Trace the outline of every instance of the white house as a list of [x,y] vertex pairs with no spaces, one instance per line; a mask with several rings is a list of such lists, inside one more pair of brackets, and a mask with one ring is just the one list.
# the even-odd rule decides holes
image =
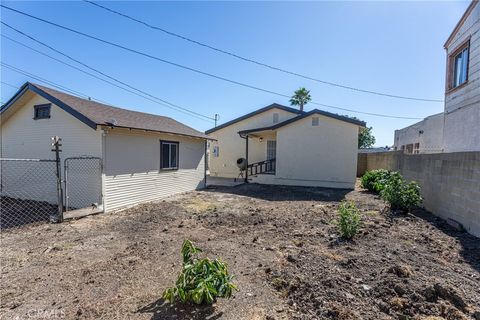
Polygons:
[[[207,136],[171,118],[122,109],[87,100],[36,84],[27,82],[21,88],[1,109],[1,158],[20,158],[51,159],[55,156],[51,151],[51,136],[59,136],[62,140],[62,160],[72,157],[98,157],[103,165],[96,178],[91,171],[77,172],[79,178],[76,184],[84,183],[85,192],[100,192],[97,198],[103,199],[103,210],[109,211],[143,202],[155,200],[174,194],[203,187],[205,182],[205,155]],[[99,179],[101,186],[98,191],[91,184],[95,179]],[[45,195],[45,200],[56,195]],[[39,188],[31,185],[21,188]],[[75,203],[76,199],[70,199],[71,203]]]
[[414,124],[399,130],[395,130],[394,139],[394,150],[403,150],[407,153],[413,154],[424,153],[437,153],[443,151],[443,140],[444,118],[444,112],[429,116],[422,120]]
[[354,188],[356,174],[359,129],[365,127],[365,122],[315,109],[309,112],[305,112],[277,104],[272,104],[223,124],[207,131],[208,136],[214,139],[210,144],[209,170],[212,176],[235,178],[239,176],[240,169],[237,165],[237,160],[242,158],[246,159],[247,167],[244,178],[248,181],[259,183],[285,185],[314,186],[341,188]]

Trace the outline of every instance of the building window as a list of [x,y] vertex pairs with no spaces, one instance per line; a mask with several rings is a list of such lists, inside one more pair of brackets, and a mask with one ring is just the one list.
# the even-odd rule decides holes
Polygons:
[[407,144],[406,147],[406,153],[408,154],[412,154],[413,152],[413,144]]
[[279,121],[279,115],[278,113],[274,113],[273,116],[273,123],[278,123]]
[[414,145],[413,152],[415,154],[419,154],[420,145],[419,143],[415,143]]
[[213,149],[213,156],[215,157],[219,157],[219,146],[214,146]]
[[319,124],[319,117],[312,117],[312,126],[318,126]]
[[50,117],[51,104],[44,104],[42,105],[35,105],[34,108],[34,118],[35,120],[42,119],[49,119]]
[[171,170],[178,169],[179,153],[179,143],[170,141],[160,141],[160,168],[163,170]]
[[468,41],[455,51],[450,57],[450,74],[449,89],[453,89],[467,82],[468,80],[469,58],[469,41]]

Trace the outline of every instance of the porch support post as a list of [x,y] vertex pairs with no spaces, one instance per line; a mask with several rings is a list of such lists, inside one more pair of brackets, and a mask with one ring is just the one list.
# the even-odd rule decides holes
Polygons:
[[246,148],[245,153],[246,162],[245,179],[245,183],[248,183],[248,133],[245,137],[246,144],[245,145]]

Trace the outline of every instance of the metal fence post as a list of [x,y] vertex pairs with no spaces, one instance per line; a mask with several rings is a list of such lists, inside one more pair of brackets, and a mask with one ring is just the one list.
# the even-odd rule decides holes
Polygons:
[[61,172],[60,147],[62,146],[61,139],[57,135],[52,138],[52,146],[55,148],[51,150],[56,153],[55,154],[56,168],[57,188],[58,210],[57,214],[54,216],[50,216],[50,222],[54,223],[58,223],[63,221],[63,206],[62,185]]

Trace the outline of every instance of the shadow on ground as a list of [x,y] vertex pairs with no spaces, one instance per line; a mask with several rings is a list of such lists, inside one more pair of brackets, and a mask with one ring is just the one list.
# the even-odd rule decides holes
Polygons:
[[163,299],[161,298],[137,310],[137,313],[148,313],[152,314],[151,320],[189,319],[204,319],[213,320],[218,319],[222,316],[221,312],[217,313],[214,307],[210,305],[195,305],[179,303],[171,304]]
[[439,230],[445,234],[451,237],[456,239],[463,249],[460,253],[465,262],[469,264],[476,270],[480,273],[480,239],[470,234],[465,231],[458,230],[449,225],[446,221],[438,217],[427,211],[422,209],[421,209],[411,211],[413,215],[431,224],[435,228]]
[[252,183],[231,187],[221,186],[212,186],[206,189],[207,192],[226,193],[237,195],[246,196],[259,199],[271,201],[335,201],[337,202],[343,200],[348,193],[353,190],[347,189],[335,189],[331,188],[309,187],[286,186],[276,185],[265,185]]

